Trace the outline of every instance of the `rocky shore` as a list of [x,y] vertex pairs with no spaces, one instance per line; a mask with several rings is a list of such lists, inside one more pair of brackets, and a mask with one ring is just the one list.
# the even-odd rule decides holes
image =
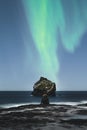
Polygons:
[[45,130],[43,129],[49,130],[53,129],[58,130],[67,130],[68,128],[72,130],[86,130],[87,124],[87,110],[86,106],[84,107],[81,105],[73,105],[75,106],[69,105],[56,105],[52,104],[47,106],[39,105],[27,105],[11,108],[4,109],[0,109],[0,130]]

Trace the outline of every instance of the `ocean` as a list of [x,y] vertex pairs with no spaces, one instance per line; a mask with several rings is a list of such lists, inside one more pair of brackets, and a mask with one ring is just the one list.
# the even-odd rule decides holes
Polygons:
[[[23,105],[30,104],[40,104],[41,100],[41,97],[37,97],[32,95],[31,93],[33,92],[29,91],[0,91],[0,108],[8,108],[10,107]],[[51,104],[70,104],[75,105],[73,104],[81,103],[85,102],[86,104],[87,98],[87,91],[57,91],[56,94],[56,96],[49,96],[50,105]]]

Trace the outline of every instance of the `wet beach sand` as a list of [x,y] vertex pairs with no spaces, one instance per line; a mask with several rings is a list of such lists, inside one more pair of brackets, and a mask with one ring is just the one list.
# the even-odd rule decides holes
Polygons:
[[65,104],[58,105],[52,104],[47,106],[39,105],[25,105],[17,107],[0,109],[0,130],[54,130],[69,130],[67,129],[74,130],[87,130],[87,104],[69,105],[63,105]]

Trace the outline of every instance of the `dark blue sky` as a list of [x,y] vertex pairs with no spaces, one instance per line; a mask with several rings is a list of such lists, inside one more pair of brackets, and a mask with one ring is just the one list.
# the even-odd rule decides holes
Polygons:
[[64,46],[60,46],[60,50],[62,50],[62,52],[60,52],[60,68],[59,77],[61,84],[62,88],[59,89],[66,90],[87,90],[87,33],[85,33],[82,38],[80,42],[81,42],[79,47],[76,49],[74,53],[72,53],[66,52],[64,48],[62,47]]
[[[39,56],[36,48],[35,48],[33,39],[31,34],[29,30],[29,28],[23,6],[21,0],[0,0],[0,90],[28,90],[32,89],[32,86],[34,82],[36,82],[41,75],[41,73],[36,70],[36,66],[38,66],[39,62]],[[62,45],[62,41],[60,36],[60,44],[58,50],[58,54],[60,62],[60,70],[58,75],[59,83],[59,90],[87,90],[87,33],[85,33],[81,39],[80,42],[80,46],[76,49],[74,53],[70,53],[65,50]],[[26,41],[29,41],[29,50],[27,50],[27,47],[24,42],[26,38]],[[28,55],[31,54],[33,55]]]

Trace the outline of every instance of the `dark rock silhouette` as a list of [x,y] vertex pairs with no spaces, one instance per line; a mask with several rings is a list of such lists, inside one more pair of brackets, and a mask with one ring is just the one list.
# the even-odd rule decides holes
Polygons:
[[44,105],[49,105],[49,99],[47,95],[48,94],[43,94],[41,101],[41,104]]
[[56,84],[55,83],[51,81],[46,78],[42,77],[40,77],[40,80],[35,83],[33,87],[33,92],[31,93],[35,96],[42,96],[43,94],[52,95],[50,96],[55,96],[56,88]]

